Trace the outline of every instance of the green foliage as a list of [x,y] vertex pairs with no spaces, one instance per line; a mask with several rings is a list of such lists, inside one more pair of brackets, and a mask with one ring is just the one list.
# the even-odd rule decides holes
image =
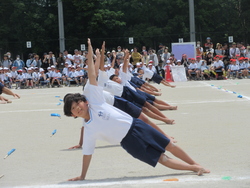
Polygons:
[[[85,43],[88,37],[93,38],[93,45],[100,46],[103,40],[105,40],[109,49],[118,45],[131,48],[135,45],[139,47],[143,45],[150,47],[157,48],[159,43],[163,43],[169,46],[171,42],[177,42],[179,38],[183,38],[187,43],[189,40],[189,4],[187,0],[126,0],[63,0],[64,18],[64,24],[66,43],[66,48],[70,51],[81,46],[79,45]],[[50,51],[59,52],[59,40],[57,0],[0,0],[0,54],[11,51],[15,54],[34,52],[41,53]],[[250,5],[247,0],[194,0],[195,8],[196,36],[197,40],[204,41],[207,36],[211,36],[214,42],[227,42],[228,36],[234,36],[235,41],[249,42],[250,18]],[[128,37],[134,37],[134,45],[128,45]],[[32,41],[32,49],[26,49],[26,41]]]

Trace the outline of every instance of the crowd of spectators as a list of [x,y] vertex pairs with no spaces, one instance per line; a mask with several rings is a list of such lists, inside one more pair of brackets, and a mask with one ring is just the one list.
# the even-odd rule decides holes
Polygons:
[[[157,51],[151,48],[147,49],[144,45],[140,50],[136,47],[130,50],[130,61],[129,70],[131,73],[139,75],[139,77],[143,78],[138,72],[144,65],[150,70],[160,75],[164,78],[165,74],[166,66],[181,66],[185,68],[188,78],[197,80],[204,79],[221,79],[236,78],[240,79],[245,78],[249,78],[249,71],[250,67],[249,60],[250,55],[249,46],[245,47],[243,43],[222,44],[218,43],[215,46],[212,42],[210,37],[208,37],[206,42],[203,46],[198,40],[196,48],[196,52],[197,56],[190,58],[183,51],[182,59],[177,60],[173,54],[169,52],[169,48],[160,43],[159,48]],[[82,51],[75,49],[73,55],[66,50],[60,53],[56,58],[52,51],[48,53],[44,53],[42,57],[34,53],[29,55],[29,56],[25,63],[17,54],[16,59],[12,59],[10,51],[4,54],[4,58],[0,63],[0,83],[9,88],[15,87],[17,89],[21,88],[48,87],[54,87],[69,86],[73,84],[77,86],[85,85],[87,77],[87,51]],[[118,69],[123,62],[125,49],[119,46],[114,50],[105,52],[105,69],[107,70],[112,67]]]

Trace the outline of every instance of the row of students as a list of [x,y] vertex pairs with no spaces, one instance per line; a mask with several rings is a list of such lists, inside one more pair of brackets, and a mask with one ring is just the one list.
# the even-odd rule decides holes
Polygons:
[[[131,80],[131,74],[129,74],[127,69],[128,65],[128,53],[125,52],[124,64],[119,73],[122,79],[117,76],[111,75],[111,79],[102,79],[108,77],[108,73],[104,69],[104,58],[105,42],[102,47],[102,54],[96,51],[97,58],[95,64],[93,61],[93,51],[90,40],[88,38],[88,77],[89,79],[84,89],[83,95],[79,93],[76,94],[70,93],[64,96],[64,112],[66,116],[83,118],[82,141],[83,154],[81,175],[68,180],[71,181],[85,180],[95,146],[96,140],[105,140],[112,144],[120,143],[125,150],[134,157],[154,167],[159,163],[167,167],[180,170],[188,170],[197,172],[198,176],[204,173],[209,173],[210,171],[205,169],[191,158],[188,154],[170,140],[166,134],[163,134],[159,131],[138,118],[140,115],[138,114],[134,117],[112,105],[106,103],[103,90],[106,90],[112,87],[113,92],[116,87],[120,95],[124,96],[123,93],[131,98],[134,96],[130,96],[131,92],[127,93],[125,92],[130,90],[124,88],[130,88],[129,82]],[[179,161],[171,158],[166,155],[164,151],[168,151],[184,162]],[[131,111],[134,108],[130,105]]]

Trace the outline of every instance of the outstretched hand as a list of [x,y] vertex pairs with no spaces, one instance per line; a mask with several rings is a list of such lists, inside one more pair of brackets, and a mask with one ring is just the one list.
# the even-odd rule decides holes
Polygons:
[[21,99],[20,98],[20,96],[19,95],[14,93],[14,97],[17,98]]

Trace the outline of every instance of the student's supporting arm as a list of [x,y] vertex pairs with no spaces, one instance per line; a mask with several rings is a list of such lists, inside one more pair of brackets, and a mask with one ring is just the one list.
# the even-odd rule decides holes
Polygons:
[[100,67],[100,68],[101,71],[105,71],[104,66],[104,59],[105,45],[105,41],[103,41],[101,53]]
[[123,72],[126,73],[127,73],[129,60],[128,61],[129,56],[129,52],[126,48],[125,52],[124,61],[123,68]]
[[98,85],[96,79],[96,75],[95,68],[93,60],[93,51],[91,43],[91,41],[92,40],[88,39],[88,57],[87,55],[88,59],[88,71],[89,83],[92,85],[96,85],[96,86]]
[[2,91],[4,94],[11,95],[14,97],[16,97],[20,98],[20,96],[19,95],[14,93],[9,89],[5,87],[3,87]]
[[83,180],[85,179],[88,168],[91,161],[92,155],[83,155],[82,171],[81,175],[78,177],[67,180],[70,181],[74,181]]

